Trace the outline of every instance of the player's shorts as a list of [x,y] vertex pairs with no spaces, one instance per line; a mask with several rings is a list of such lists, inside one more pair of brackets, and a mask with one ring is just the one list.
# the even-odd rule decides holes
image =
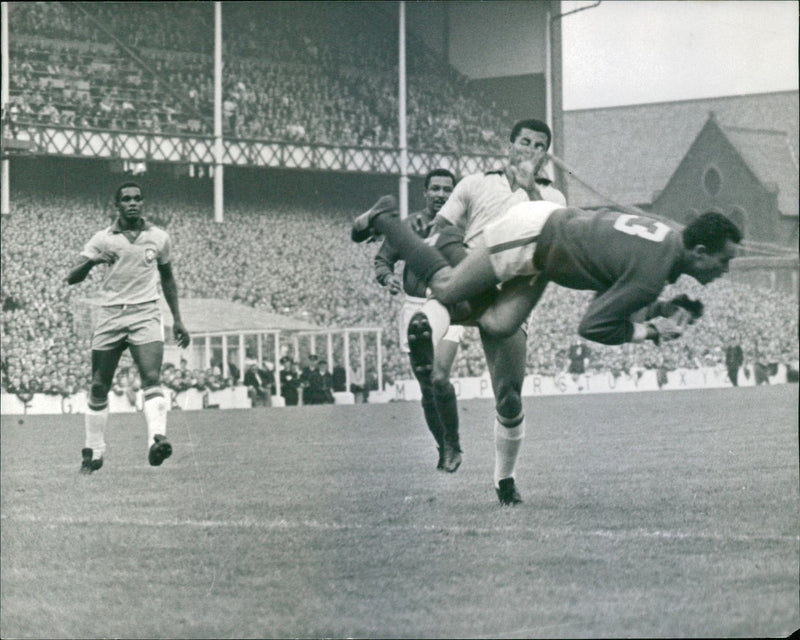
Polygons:
[[[412,316],[421,309],[428,299],[416,297],[406,296],[401,311],[401,320],[399,330],[400,345],[403,353],[409,353],[407,337],[407,328]],[[457,343],[461,342],[464,332],[464,327],[460,325],[450,325],[442,340],[446,340],[452,342]]]
[[513,206],[499,218],[486,225],[483,232],[490,258],[491,264],[495,274],[502,283],[519,276],[532,276],[537,273],[533,260],[537,241],[544,225],[553,211],[564,208],[563,205],[545,201],[526,201]]
[[139,345],[155,342],[164,342],[164,337],[160,307],[157,300],[138,304],[114,305],[100,307],[94,329],[91,346],[91,350],[111,350],[124,341],[128,344]]

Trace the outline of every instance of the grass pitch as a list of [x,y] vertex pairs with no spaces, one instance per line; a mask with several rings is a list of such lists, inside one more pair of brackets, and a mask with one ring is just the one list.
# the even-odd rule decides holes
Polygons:
[[798,386],[526,398],[527,434],[518,465],[517,482],[526,503],[514,508],[499,508],[493,489],[492,402],[478,400],[459,403],[465,463],[454,475],[435,471],[436,452],[417,403],[171,413],[168,433],[176,451],[160,468],[149,468],[142,415],[111,415],[105,466],[90,476],[78,476],[83,432],[81,416],[7,416],[2,419],[2,568],[0,634],[3,638],[410,637],[589,637],[786,636],[799,627]]

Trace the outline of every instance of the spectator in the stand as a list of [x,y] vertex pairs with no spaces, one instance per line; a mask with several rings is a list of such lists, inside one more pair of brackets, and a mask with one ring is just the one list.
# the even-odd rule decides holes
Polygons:
[[351,378],[350,391],[354,396],[355,403],[364,403],[368,402],[369,392],[366,382],[364,372],[360,365],[357,365],[351,369]]
[[734,332],[730,337],[725,349],[725,364],[728,374],[729,379],[734,387],[738,386],[738,378],[739,370],[742,366],[744,362],[744,356],[742,347],[740,343],[740,336]]
[[280,379],[281,395],[284,399],[286,406],[294,406],[298,405],[299,397],[300,377],[295,364],[291,356],[285,355],[280,360],[281,369],[279,373]]
[[240,379],[241,375],[238,366],[234,362],[231,354],[229,354],[228,365],[229,372],[229,376],[233,381],[233,386],[237,385]]
[[274,364],[271,362],[264,359],[258,369],[259,373],[264,384],[270,395],[275,394],[275,383]]
[[204,372],[205,383],[208,390],[212,392],[221,390],[229,387],[226,379],[221,374],[217,367],[209,367]]
[[270,392],[268,382],[263,379],[255,361],[249,359],[246,364],[246,368],[243,383],[248,389],[248,395],[251,401],[253,407],[264,406],[269,406],[270,402]]
[[126,395],[126,391],[128,387],[128,372],[127,368],[120,368],[116,373],[114,377],[114,381],[111,387],[111,391],[116,396],[121,398]]
[[755,381],[755,385],[770,384],[769,377],[770,372],[768,364],[764,355],[763,349],[759,349],[759,344],[757,340],[754,342],[753,357],[753,368]]
[[334,403],[333,389],[332,384],[332,376],[327,367],[327,361],[324,359],[318,359],[317,366],[309,371],[307,382],[307,394],[304,394],[304,404],[330,404]]
[[310,379],[311,373],[317,369],[318,361],[318,356],[312,353],[307,356],[306,365],[302,368],[299,379],[299,382],[302,389],[302,400],[303,404],[310,404]]
[[585,343],[582,340],[578,339],[570,345],[568,352],[568,358],[569,362],[567,371],[571,376],[575,384],[582,390],[582,386],[580,383],[580,376],[586,373],[586,368],[588,364],[589,350]]
[[28,373],[24,373],[19,376],[15,376],[11,381],[9,388],[10,392],[15,394],[26,406],[32,400],[35,393],[39,391],[38,386],[30,377]]
[[332,370],[332,376],[333,392],[342,392],[346,391],[346,371],[343,365],[337,363]]
[[165,394],[168,399],[171,409],[175,409],[180,410],[181,408],[177,400],[177,396],[178,392],[176,388],[176,367],[171,363],[165,363],[162,368],[162,387],[165,388]]

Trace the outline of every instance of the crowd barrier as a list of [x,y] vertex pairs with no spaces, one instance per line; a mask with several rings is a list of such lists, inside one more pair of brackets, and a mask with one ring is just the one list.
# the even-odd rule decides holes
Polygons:
[[[574,375],[567,373],[561,373],[555,376],[528,375],[523,381],[522,396],[543,396],[577,394],[691,389],[732,387],[725,366],[720,366],[695,369],[682,369],[666,372],[666,379],[660,380],[657,370],[647,370],[616,376],[609,372]],[[487,374],[478,378],[462,378],[452,380],[458,399],[481,398],[493,398],[490,378]],[[394,384],[395,400],[421,400],[419,386],[415,380],[401,380]],[[741,369],[738,378],[738,386],[755,386],[756,382],[751,370]],[[781,384],[786,382],[786,366],[780,365],[775,375],[768,378],[770,384]]]
[[[35,394],[29,402],[25,403],[14,394],[3,393],[0,397],[3,415],[19,415],[84,413],[87,408],[87,392],[83,391],[67,396],[58,396],[43,394]],[[196,389],[191,389],[175,394],[170,398],[171,410],[186,410],[250,408],[251,402],[245,386],[238,386],[217,391],[202,392]],[[109,412],[114,413],[128,413],[142,410],[144,399],[140,389],[131,402],[127,395],[117,395],[113,392],[109,394]]]
[[[670,371],[660,378],[656,370],[645,370],[616,376],[611,373],[572,374],[562,373],[555,376],[530,375],[525,378],[522,389],[522,396],[540,396],[691,389],[732,387],[725,366],[720,366]],[[3,415],[20,415],[85,413],[87,406],[87,395],[84,391],[68,396],[36,394],[26,404],[14,394],[2,393],[0,400]],[[191,389],[175,394],[170,398],[171,410],[236,409],[251,408],[251,400],[244,385],[217,391],[202,391]],[[374,391],[369,394],[369,403],[382,403],[398,401],[418,401],[422,397],[416,379],[397,381],[380,392]],[[452,379],[458,399],[491,398],[493,394],[489,376]],[[143,397],[139,390],[132,404],[126,395],[109,394],[109,410],[113,413],[142,411]],[[756,386],[753,370],[746,367],[739,371],[738,384],[743,387]],[[782,384],[787,382],[787,368],[779,364],[776,374],[768,377],[769,384]],[[352,393],[335,393],[335,404],[353,404],[357,402]],[[271,407],[284,406],[282,398],[272,397]]]

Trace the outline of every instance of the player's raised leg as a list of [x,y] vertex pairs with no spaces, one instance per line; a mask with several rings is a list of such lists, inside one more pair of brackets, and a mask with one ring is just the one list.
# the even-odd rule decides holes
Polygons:
[[150,465],[155,466],[159,465],[172,454],[172,445],[166,438],[167,417],[168,405],[160,384],[160,374],[163,357],[163,342],[157,341],[139,345],[131,345],[130,350],[139,371],[144,395],[144,415],[147,427],[148,445],[148,458]]
[[364,226],[383,235],[402,257],[417,276],[427,283],[436,298],[446,304],[465,301],[496,285],[500,282],[493,270],[488,249],[483,241],[479,238],[475,246],[456,267],[451,267],[442,253],[424,242],[418,235],[401,222],[395,211],[379,205],[388,196],[384,196],[374,207],[357,218],[353,225],[354,230]]
[[108,394],[113,382],[113,378],[122,353],[126,347],[124,341],[110,349],[102,350],[92,350],[91,356],[92,366],[92,376],[87,411],[84,418],[85,426],[85,444],[82,450],[82,461],[80,472],[84,474],[89,474],[101,468],[103,464],[103,456],[106,450],[105,434],[108,420]]

